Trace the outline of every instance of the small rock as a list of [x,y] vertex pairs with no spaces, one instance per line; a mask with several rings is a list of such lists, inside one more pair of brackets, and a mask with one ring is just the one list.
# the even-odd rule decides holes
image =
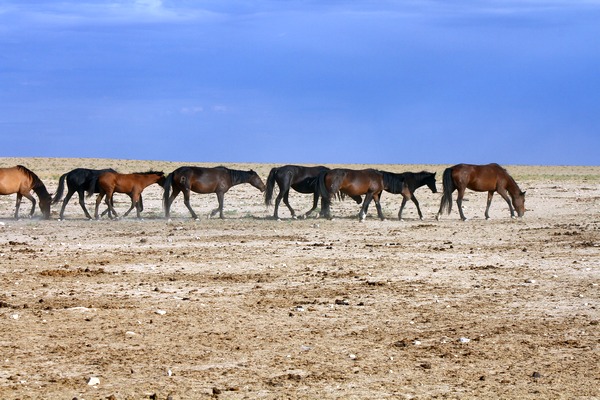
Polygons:
[[90,386],[95,386],[100,384],[100,379],[96,377],[90,377],[88,380],[87,384]]
[[468,343],[472,340],[470,339],[465,337],[461,337],[459,340],[460,343]]
[[306,310],[301,306],[297,306],[293,309],[296,311],[299,312],[303,312]]
[[159,315],[165,315],[166,313],[166,311],[162,310],[158,309],[160,310],[156,310],[155,313]]
[[135,336],[136,334],[135,332],[131,331],[127,331],[125,334],[128,336]]
[[336,305],[349,305],[349,301],[345,299],[336,299],[335,302]]
[[351,353],[350,355],[349,353],[349,358],[353,360],[356,360],[357,356],[355,354]]
[[412,342],[414,343],[412,344],[417,346],[421,344],[421,341],[417,340],[415,340]]
[[432,367],[431,363],[429,362],[424,362],[420,364],[420,367],[424,369],[431,369]]
[[540,373],[536,371],[537,372],[533,372],[532,377],[532,378],[537,379],[541,378],[541,374]]
[[526,278],[525,283],[527,283],[532,284],[537,282],[533,279],[527,279]]

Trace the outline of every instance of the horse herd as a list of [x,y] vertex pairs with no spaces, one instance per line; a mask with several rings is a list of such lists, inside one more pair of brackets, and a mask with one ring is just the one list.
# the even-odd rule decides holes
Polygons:
[[[51,205],[63,201],[58,219],[63,220],[65,208],[74,193],[78,193],[80,205],[88,219],[93,219],[85,205],[85,192],[88,198],[97,192],[94,218],[100,218],[99,207],[104,198],[107,208],[101,215],[107,214],[111,219],[119,217],[113,205],[113,193],[126,193],[131,199],[131,205],[123,218],[135,208],[139,219],[143,210],[142,191],[151,184],[157,184],[164,188],[163,203],[165,217],[169,219],[171,205],[179,193],[183,193],[184,203],[194,219],[199,219],[190,204],[190,193],[216,193],[219,206],[211,212],[211,216],[218,214],[223,219],[223,195],[233,186],[246,182],[265,193],[264,199],[267,206],[272,205],[275,185],[280,189],[275,201],[273,218],[279,219],[278,211],[281,200],[286,204],[293,218],[298,218],[288,199],[290,189],[307,194],[313,194],[313,207],[302,216],[307,217],[315,211],[321,198],[321,208],[319,216],[331,219],[331,204],[333,199],[343,199],[347,196],[362,205],[359,214],[359,221],[365,220],[370,203],[374,200],[379,219],[384,219],[380,203],[380,196],[385,191],[395,194],[401,194],[403,198],[397,218],[402,219],[402,212],[409,198],[416,205],[419,217],[423,216],[413,191],[426,184],[433,193],[437,193],[435,173],[425,171],[417,173],[407,172],[399,174],[375,169],[358,170],[342,168],[331,169],[324,166],[310,166],[288,165],[272,168],[265,184],[255,171],[236,170],[221,166],[212,168],[191,166],[183,166],[166,175],[159,171],[125,174],[119,173],[112,169],[100,170],[77,168],[60,176],[56,193],[52,196],[37,175],[22,165],[8,168],[0,168],[0,195],[17,194],[14,216],[17,220],[22,196],[33,202],[29,217],[34,215],[36,201],[31,192],[35,192],[39,200],[39,206],[44,218],[49,220]],[[457,202],[460,218],[466,220],[462,208],[462,200],[466,189],[488,193],[485,215],[487,220],[493,193],[498,192],[507,203],[512,217],[523,217],[525,194],[506,170],[497,164],[478,165],[459,164],[445,169],[442,179],[443,192],[437,220],[444,211],[449,214],[452,207],[452,192],[458,191]],[[63,197],[66,183],[67,194]]]

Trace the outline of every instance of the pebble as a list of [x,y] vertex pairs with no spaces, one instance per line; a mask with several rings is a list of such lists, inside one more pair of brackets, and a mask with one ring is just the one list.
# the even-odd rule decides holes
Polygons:
[[90,386],[94,386],[100,384],[100,379],[96,377],[90,377],[88,380],[87,384]]
[[470,339],[465,337],[461,337],[459,340],[460,343],[468,343],[472,340]]
[[353,360],[354,360],[358,357],[354,354],[352,352],[350,355],[349,353],[349,358]]
[[537,282],[533,279],[528,279],[524,281],[526,282],[524,283],[528,283],[532,284]]
[[155,313],[159,315],[165,315],[166,313],[166,311],[162,310],[158,309],[160,310],[156,310]]

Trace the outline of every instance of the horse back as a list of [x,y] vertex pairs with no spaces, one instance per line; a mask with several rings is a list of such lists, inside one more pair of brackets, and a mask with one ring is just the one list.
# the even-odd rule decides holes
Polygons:
[[461,164],[452,167],[452,177],[456,186],[459,187],[464,187],[476,191],[495,191],[500,187],[506,187],[507,183],[510,178],[507,173],[506,170],[496,163],[483,165]]

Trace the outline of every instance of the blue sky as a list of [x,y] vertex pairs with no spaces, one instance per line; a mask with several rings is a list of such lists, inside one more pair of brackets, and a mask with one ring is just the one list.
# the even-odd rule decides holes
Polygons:
[[338,163],[428,163],[437,164],[498,162],[503,164],[600,165],[600,0],[440,1],[191,1],[148,0],[126,1],[64,1],[0,0],[0,157],[94,157],[201,162]]

